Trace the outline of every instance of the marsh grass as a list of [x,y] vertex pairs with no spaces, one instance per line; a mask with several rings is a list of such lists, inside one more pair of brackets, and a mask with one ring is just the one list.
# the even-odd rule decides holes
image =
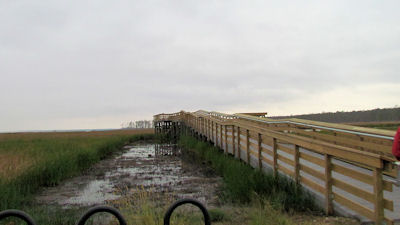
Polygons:
[[[162,225],[164,215],[170,205],[175,201],[173,193],[164,193],[158,192],[153,188],[146,189],[144,188],[139,188],[135,189],[132,189],[127,192],[124,198],[114,201],[113,204],[116,205],[124,216],[128,224],[133,225]],[[200,225],[204,224],[203,217],[199,209],[198,209],[193,206],[184,205],[177,208],[172,215],[171,220],[171,224],[178,225]]]
[[272,207],[288,212],[293,211],[299,212],[310,211],[320,212],[320,210],[314,202],[313,197],[300,186],[288,178],[281,175],[275,176],[271,173],[267,173],[253,168],[247,164],[232,157],[224,154],[217,148],[205,142],[201,142],[194,138],[189,136],[181,136],[179,143],[185,150],[193,152],[200,160],[205,162],[215,169],[217,173],[223,177],[223,183],[221,198],[226,201],[236,203],[250,203],[254,194],[263,199],[266,199]]
[[1,161],[0,184],[0,191],[1,195],[0,204],[0,210],[15,208],[19,209],[24,208],[32,198],[34,193],[41,187],[48,186],[54,186],[60,183],[63,179],[74,176],[89,168],[92,165],[116,151],[121,149],[126,143],[142,140],[148,140],[153,138],[150,130],[133,130],[131,131],[84,132],[56,133],[58,132],[47,133],[38,133],[0,134],[0,157]]
[[[145,189],[133,189],[127,192],[125,197],[113,202],[120,210],[129,225],[162,225],[164,214],[170,205],[175,201],[173,193],[160,193],[153,189]],[[289,216],[285,214],[280,210],[276,209],[270,205],[269,201],[262,198],[253,196],[251,203],[247,204],[225,205],[220,208],[208,208],[212,224],[217,225],[245,224],[254,225],[291,225],[293,224]],[[204,224],[203,216],[198,208],[181,206],[175,210],[172,216],[171,224],[178,225],[200,225]]]

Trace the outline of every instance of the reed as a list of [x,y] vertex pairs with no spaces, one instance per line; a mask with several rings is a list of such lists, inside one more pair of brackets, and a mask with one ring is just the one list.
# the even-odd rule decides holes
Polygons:
[[50,186],[55,186],[65,179],[76,175],[87,169],[95,163],[105,158],[114,152],[120,150],[122,146],[130,142],[152,139],[154,135],[149,131],[117,131],[113,132],[87,132],[65,133],[33,133],[0,135],[0,191],[1,195],[0,202],[0,210],[15,208],[21,209],[41,187]]
[[315,203],[312,195],[307,192],[299,185],[294,182],[290,179],[281,175],[274,176],[272,173],[267,173],[253,168],[247,164],[223,153],[221,150],[205,142],[201,142],[194,138],[189,136],[181,136],[179,143],[186,151],[190,151],[203,161],[204,161],[217,171],[223,178],[224,183],[221,197],[227,201],[239,203],[250,203],[254,194],[264,199],[267,199],[271,205],[275,208],[281,209],[285,211],[321,211]]

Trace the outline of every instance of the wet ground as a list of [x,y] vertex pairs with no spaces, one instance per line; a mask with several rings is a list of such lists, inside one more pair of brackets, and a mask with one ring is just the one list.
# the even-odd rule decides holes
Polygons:
[[61,184],[55,187],[45,189],[38,195],[36,199],[39,204],[54,205],[58,205],[66,208],[76,206],[89,206],[103,204],[124,197],[124,190],[141,189],[150,189],[151,187],[152,192],[173,193],[177,199],[184,198],[194,198],[208,205],[217,203],[216,192],[222,181],[221,178],[209,173],[208,169],[203,167],[196,163],[192,163],[184,158],[180,149],[175,145],[146,144],[142,143],[124,147],[124,151],[109,159],[104,160],[95,165],[83,175],[66,180]]

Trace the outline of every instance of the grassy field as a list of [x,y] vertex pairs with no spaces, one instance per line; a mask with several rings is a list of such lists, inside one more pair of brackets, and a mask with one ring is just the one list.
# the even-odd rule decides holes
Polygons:
[[0,210],[12,208],[23,208],[37,190],[43,186],[54,186],[64,179],[70,177],[77,175],[111,153],[119,149],[126,143],[141,139],[146,139],[151,137],[152,129],[146,129],[142,130],[123,130],[91,132],[59,132],[37,133],[8,133],[0,134],[0,191],[1,195],[0,204]]
[[389,121],[387,122],[365,122],[353,123],[349,123],[349,125],[351,125],[365,127],[380,129],[389,130],[394,130],[394,131],[398,129],[399,126],[400,128],[400,121]]

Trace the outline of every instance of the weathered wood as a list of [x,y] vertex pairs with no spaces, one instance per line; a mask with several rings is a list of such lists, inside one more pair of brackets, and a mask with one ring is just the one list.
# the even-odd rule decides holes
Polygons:
[[382,169],[378,168],[374,168],[373,172],[374,186],[374,220],[376,224],[382,224],[384,217],[383,195]]
[[287,147],[282,144],[278,143],[277,146],[278,150],[280,150],[288,154],[293,155],[294,151],[293,149]]
[[246,145],[247,159],[246,159],[248,164],[250,164],[250,154],[249,139],[249,131],[250,130],[246,129]]
[[285,173],[283,174],[290,175],[288,176],[292,177],[294,176],[294,172],[282,165],[278,164],[277,167],[277,169],[283,172]]
[[[372,176],[358,171],[353,169],[348,168],[334,163],[332,165],[332,170],[336,172],[352,178],[360,181],[370,185],[373,185],[374,181]],[[383,180],[383,189],[390,192],[393,190],[393,183],[388,181]]]
[[333,212],[332,191],[332,185],[336,184],[333,182],[332,173],[332,167],[331,156],[327,154],[324,155],[325,167],[325,178],[324,176],[325,184],[325,211],[326,215],[331,215]]
[[225,132],[225,147],[224,152],[227,153],[228,151],[228,143],[227,136],[228,138],[227,131],[227,125],[224,126]]
[[334,200],[342,205],[343,205],[351,209],[352,210],[357,212],[372,220],[375,220],[374,213],[372,210],[356,202],[351,200],[340,194],[335,192],[334,194],[333,192],[333,200]]
[[303,164],[300,164],[299,167],[300,170],[303,171],[308,174],[312,175],[312,176],[324,181],[325,179],[325,174],[320,172],[321,171],[318,171],[314,169],[313,168]]
[[277,176],[278,165],[277,148],[277,142],[276,138],[274,138],[272,139],[273,145],[273,156],[272,154],[273,160],[273,168],[274,176]]
[[326,193],[325,192],[325,187],[324,187],[317,183],[306,177],[301,175],[300,178],[300,182],[308,186],[318,192],[322,194]]
[[288,158],[285,156],[278,153],[277,154],[277,159],[289,165],[294,167],[294,162],[293,160]]
[[262,161],[262,149],[261,145],[262,141],[262,137],[260,133],[258,135],[258,163],[259,169],[262,169],[263,168]]
[[235,126],[232,126],[232,142],[233,150],[232,150],[235,157],[238,157],[238,155],[236,151],[235,136]]
[[262,160],[270,166],[272,167],[273,165],[273,161],[264,156],[262,156]]
[[[182,120],[190,129],[192,135],[202,134],[227,152],[229,145],[228,141],[232,141],[233,154],[240,158],[241,149],[246,150],[248,164],[252,155],[258,159],[258,168],[262,167],[263,162],[272,166],[275,176],[278,171],[293,177],[299,182],[324,195],[326,200],[325,211],[329,214],[333,212],[332,199],[338,203],[355,211],[379,224],[383,221],[394,222],[384,216],[384,209],[393,210],[393,201],[383,198],[383,190],[393,192],[393,183],[382,178],[383,173],[395,178],[396,167],[388,164],[394,159],[381,154],[389,152],[391,141],[374,136],[368,136],[368,134],[386,135],[390,137],[394,132],[377,131],[376,129],[362,129],[339,126],[334,124],[295,120],[290,120],[298,124],[280,123],[276,125],[277,120],[258,118],[254,121],[246,118],[237,118],[233,115],[202,111],[198,114],[182,112],[174,114],[156,116],[160,119],[171,119],[165,122],[166,126],[171,126],[170,121]],[[373,211],[349,198],[332,192],[332,186],[333,186],[374,204]],[[332,176],[332,171],[372,186],[374,191],[370,192],[363,189],[353,183],[349,183]],[[357,170],[332,162],[332,159],[343,161],[359,168],[364,168],[373,172],[373,176],[364,172]],[[303,176],[300,171],[323,181],[323,186]],[[317,170],[311,166],[304,165],[304,160],[322,168]],[[346,130],[369,133],[365,135],[361,135],[354,133],[346,133]],[[258,120],[275,122],[273,124],[265,124]],[[159,125],[156,130],[162,131],[163,125]],[[315,125],[328,128],[316,128]],[[272,156],[272,160],[266,156]],[[317,157],[315,153],[322,156]],[[343,129],[338,131],[333,129]]]
[[220,125],[220,129],[219,127],[220,131],[220,140],[219,138],[220,142],[220,148],[223,149],[223,137],[222,126],[224,125]]
[[299,161],[300,157],[299,146],[295,145],[294,154],[294,175],[296,183],[299,183],[300,169],[300,159]]
[[237,130],[237,143],[238,153],[238,157],[241,161],[242,160],[241,157],[241,149],[240,145],[241,147],[240,141],[241,137],[240,139],[240,128],[238,125]]
[[321,167],[324,167],[325,163],[324,165],[323,159],[321,159],[319,158],[306,153],[301,152],[299,153],[300,159],[302,159],[308,161],[317,165]]

